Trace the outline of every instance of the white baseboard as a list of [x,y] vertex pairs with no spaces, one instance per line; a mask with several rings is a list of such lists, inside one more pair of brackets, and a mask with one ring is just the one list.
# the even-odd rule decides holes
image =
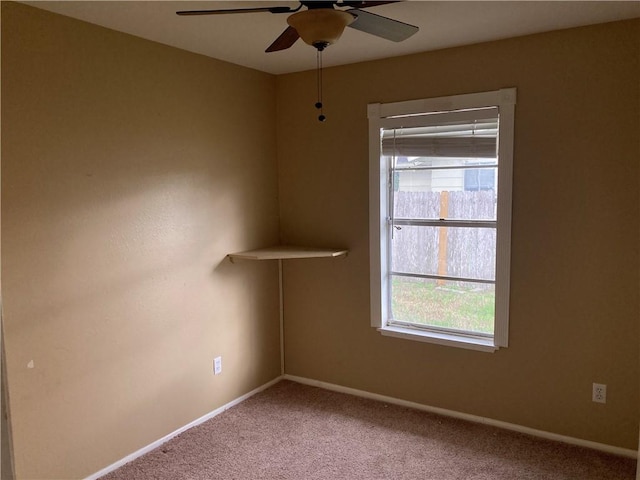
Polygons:
[[638,451],[557,434],[497,420],[421,404],[329,383],[286,374],[263,385],[203,416],[97,472],[85,478],[84,480],[96,480],[143,455],[157,448],[177,435],[214,417],[284,379],[329,390],[361,397],[447,416],[527,434],[545,439],[552,440],[631,458],[638,458]]
[[284,379],[329,390],[384,402],[447,416],[518,432],[546,439],[583,447],[634,459],[638,458],[638,451],[562,435],[488,418],[430,406],[373,393],[311,379],[285,374]]
[[149,452],[157,448],[169,440],[185,431],[202,423],[222,413],[228,409],[238,404],[256,394],[270,387],[280,381],[284,377],[280,376],[269,382],[228,403],[205,415],[180,428],[156,441],[140,449],[118,461],[87,477],[83,480],[96,480],[105,475]]

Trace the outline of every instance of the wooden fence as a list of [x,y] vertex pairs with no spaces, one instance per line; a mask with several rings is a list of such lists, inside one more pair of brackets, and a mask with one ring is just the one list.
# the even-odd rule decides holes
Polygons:
[[[403,226],[394,229],[392,265],[393,270],[414,273],[421,273],[480,279],[495,279],[495,260],[496,228],[436,227]],[[395,192],[394,207],[395,218],[431,219],[435,218],[487,220],[494,220],[497,196],[493,190],[483,191],[422,192],[402,191]]]

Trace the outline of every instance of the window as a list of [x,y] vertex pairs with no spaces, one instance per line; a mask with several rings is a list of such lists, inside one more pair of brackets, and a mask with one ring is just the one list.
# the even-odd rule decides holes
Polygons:
[[370,244],[372,325],[386,335],[491,352],[508,344],[512,154],[516,89],[510,88],[497,91],[385,104],[370,104],[368,110],[370,129]]

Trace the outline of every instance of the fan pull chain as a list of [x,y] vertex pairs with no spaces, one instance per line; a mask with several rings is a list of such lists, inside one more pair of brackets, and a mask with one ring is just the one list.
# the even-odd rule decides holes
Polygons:
[[323,122],[327,119],[323,113],[322,94],[322,49],[318,48],[317,53],[317,96],[318,100],[315,105],[316,108],[320,110],[320,114],[318,117],[319,121]]

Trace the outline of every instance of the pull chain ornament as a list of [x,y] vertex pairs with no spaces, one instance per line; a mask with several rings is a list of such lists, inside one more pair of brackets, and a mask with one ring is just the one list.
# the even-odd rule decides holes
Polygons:
[[317,119],[321,122],[326,121],[326,117],[323,113],[322,92],[322,51],[324,50],[325,46],[321,44],[316,44],[318,45],[314,45],[317,49],[317,97],[318,101],[316,102],[315,107],[321,112]]

